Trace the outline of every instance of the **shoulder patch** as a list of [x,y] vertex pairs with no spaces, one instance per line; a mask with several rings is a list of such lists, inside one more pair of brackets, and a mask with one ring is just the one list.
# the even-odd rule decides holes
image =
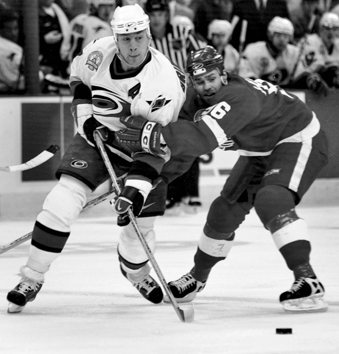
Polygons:
[[85,65],[89,67],[87,68],[92,71],[97,71],[99,67],[103,60],[103,56],[102,52],[98,51],[92,51],[88,56]]

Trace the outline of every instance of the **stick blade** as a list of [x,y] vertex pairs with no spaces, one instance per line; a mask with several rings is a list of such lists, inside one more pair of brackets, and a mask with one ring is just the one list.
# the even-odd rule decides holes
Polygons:
[[9,172],[10,172],[10,168],[7,166],[0,166],[0,171]]
[[194,314],[195,316],[193,304],[187,304],[178,308],[180,315],[180,319],[184,322],[190,323],[194,321]]

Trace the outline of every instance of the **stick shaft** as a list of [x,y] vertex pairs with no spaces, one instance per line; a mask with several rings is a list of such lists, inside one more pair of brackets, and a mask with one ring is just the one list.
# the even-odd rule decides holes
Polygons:
[[[32,238],[32,232],[30,232],[26,234],[8,244],[5,245],[0,248],[0,254],[2,254],[10,250],[10,249],[14,248],[27,241]],[[115,189],[112,189],[107,192],[90,201],[86,204],[82,210],[82,212],[89,209],[98,204],[104,201],[111,195],[115,193]]]
[[[136,221],[136,218],[130,208],[128,211],[128,216],[137,236],[139,239],[143,247],[145,252],[149,259],[157,276],[170,300],[173,307],[178,316],[182,322],[185,322],[185,318],[184,313],[179,307],[176,300],[169,289],[166,281],[156,260],[147,242],[142,234]],[[112,180],[113,185],[117,193],[119,194],[121,193],[121,189],[117,181],[117,177],[108,156],[103,143],[101,139],[100,134],[95,131],[94,136],[97,146],[105,164],[109,174]]]

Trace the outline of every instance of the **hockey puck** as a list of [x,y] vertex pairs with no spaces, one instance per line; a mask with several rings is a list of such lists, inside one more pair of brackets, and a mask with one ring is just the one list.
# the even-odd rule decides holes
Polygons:
[[276,334],[292,334],[292,328],[276,328]]

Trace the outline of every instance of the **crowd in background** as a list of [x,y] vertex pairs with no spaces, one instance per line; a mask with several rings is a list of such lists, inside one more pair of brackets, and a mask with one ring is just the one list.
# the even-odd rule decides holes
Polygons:
[[[116,7],[138,3],[150,17],[150,25],[152,37],[151,45],[167,56],[170,60],[184,71],[189,52],[211,44],[224,58],[224,66],[228,72],[232,72],[249,79],[262,79],[285,88],[310,89],[323,96],[327,96],[330,90],[339,87],[339,0],[143,0],[38,0],[39,34],[39,77],[42,93],[51,94],[69,94],[68,80],[71,62],[87,44],[98,38],[112,35],[110,20]],[[27,37],[23,30],[22,0],[0,0],[0,94],[25,94],[24,66],[29,64],[25,62],[24,44]],[[193,208],[200,206],[198,187],[199,163],[198,158],[190,170],[169,188],[169,209],[175,209],[186,198],[184,205]]]
[[[185,68],[187,55],[190,51],[209,44],[213,46],[224,56],[226,69],[248,78],[261,78],[282,86],[313,89],[320,94],[326,95],[329,88],[338,86],[339,42],[339,0],[213,0],[209,1],[195,0],[38,0],[39,32],[39,57],[41,88],[43,93],[59,93],[62,87],[67,90],[69,67],[72,60],[88,43],[97,38],[111,35],[110,21],[114,10],[117,6],[139,3],[150,16],[153,39],[151,45],[162,52],[181,68]],[[2,94],[25,93],[24,72],[24,49],[25,36],[22,25],[22,0],[0,0],[0,90]],[[169,45],[168,37],[168,32],[173,38]]]

